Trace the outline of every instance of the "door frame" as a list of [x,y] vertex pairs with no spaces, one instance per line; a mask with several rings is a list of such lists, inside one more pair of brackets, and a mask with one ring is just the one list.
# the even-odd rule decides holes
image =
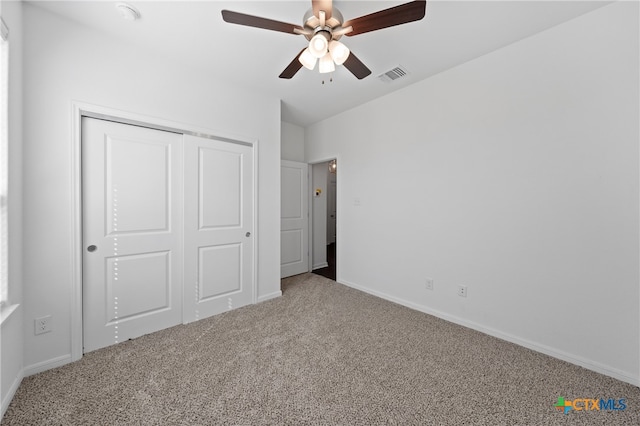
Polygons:
[[220,131],[131,112],[77,101],[71,101],[71,147],[70,152],[71,178],[70,182],[71,204],[70,245],[72,253],[71,300],[71,361],[77,361],[83,357],[83,319],[82,310],[83,306],[82,288],[83,284],[82,277],[83,244],[82,235],[82,153],[81,147],[82,139],[82,117],[87,117],[106,120],[176,133],[193,135],[251,147],[253,151],[253,226],[255,238],[253,247],[252,284],[252,304],[257,303],[258,285],[257,274],[259,237],[258,218],[258,198],[259,193],[258,178],[258,165],[259,139],[225,133]]
[[[337,177],[336,184],[336,256],[336,282],[340,281],[340,262],[338,261],[339,249],[339,241],[341,241],[341,203],[339,202],[341,195],[341,188],[340,179]],[[308,186],[309,194],[313,194],[315,189],[313,187],[313,165],[330,162],[335,159],[339,165],[341,162],[338,154],[332,155],[308,162],[309,170]],[[313,196],[309,196],[309,264],[309,271],[312,272],[313,246],[314,239],[313,224]]]

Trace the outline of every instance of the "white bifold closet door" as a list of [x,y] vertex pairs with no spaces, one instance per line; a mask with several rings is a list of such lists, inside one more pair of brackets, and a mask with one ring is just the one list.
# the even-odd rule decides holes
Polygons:
[[83,264],[83,346],[87,352],[179,324],[208,316],[253,302],[253,168],[252,149],[248,146],[84,117],[82,124]]

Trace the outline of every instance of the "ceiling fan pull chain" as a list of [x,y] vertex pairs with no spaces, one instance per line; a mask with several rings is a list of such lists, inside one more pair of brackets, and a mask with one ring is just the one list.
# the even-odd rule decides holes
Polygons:
[[[333,81],[333,75],[331,72],[329,82],[332,83]],[[322,81],[323,86],[325,83],[324,78]]]

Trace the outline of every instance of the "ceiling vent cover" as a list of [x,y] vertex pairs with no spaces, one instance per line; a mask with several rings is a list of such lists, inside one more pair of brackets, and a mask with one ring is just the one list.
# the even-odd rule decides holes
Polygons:
[[385,82],[389,82],[394,81],[407,76],[410,73],[403,67],[399,65],[392,69],[378,76],[379,79]]

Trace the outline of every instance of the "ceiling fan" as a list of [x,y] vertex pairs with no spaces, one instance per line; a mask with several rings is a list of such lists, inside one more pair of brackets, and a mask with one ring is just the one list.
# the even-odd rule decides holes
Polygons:
[[279,77],[286,79],[292,78],[302,66],[311,70],[315,69],[315,63],[319,62],[318,68],[320,73],[327,73],[335,71],[335,65],[343,65],[360,80],[372,73],[343,43],[338,41],[343,35],[352,36],[420,20],[425,16],[426,6],[426,0],[418,0],[396,6],[346,21],[338,9],[333,7],[332,0],[312,0],[312,8],[305,13],[302,26],[287,23],[227,10],[222,10],[222,16],[225,22],[304,36],[309,41],[308,46],[304,48],[284,70]]

